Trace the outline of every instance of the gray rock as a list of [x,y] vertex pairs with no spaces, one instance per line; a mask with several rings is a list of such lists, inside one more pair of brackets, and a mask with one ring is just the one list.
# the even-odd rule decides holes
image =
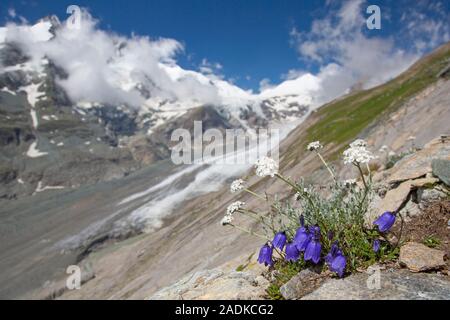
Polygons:
[[405,266],[409,269],[414,272],[418,272],[432,270],[440,269],[446,266],[444,259],[444,252],[439,250],[430,248],[424,245],[419,243],[410,242],[401,247],[399,260],[401,264]]
[[441,200],[446,198],[446,194],[443,192],[434,188],[430,189],[430,188],[423,189],[425,188],[419,188],[417,192],[417,198],[419,203],[419,207],[423,210],[427,205],[433,202]]
[[450,138],[441,139],[439,138],[433,140],[424,146],[424,148],[408,157],[406,157],[398,162],[391,171],[391,174],[387,182],[391,184],[399,183],[407,180],[416,179],[420,177],[425,176],[433,170],[431,164],[433,159],[440,158],[450,160]]
[[392,272],[386,271],[380,271],[380,287],[368,285],[376,274],[367,274],[363,273],[355,274],[344,279],[329,279],[318,289],[302,298],[302,300],[403,300],[446,300],[450,299],[450,282],[448,276],[432,274],[412,273],[406,270],[397,270]]
[[434,159],[432,162],[432,171],[435,176],[436,176],[443,182],[448,186],[450,186],[450,160],[440,159]]
[[298,299],[303,296],[312,292],[321,284],[323,278],[317,273],[307,269],[302,271],[292,278],[285,284],[280,288],[280,293],[285,299],[290,300]]
[[227,272],[218,268],[210,270],[203,270],[187,276],[183,278],[176,283],[159,291],[147,299],[150,300],[209,300],[213,299],[218,300],[252,300],[263,299],[266,293],[265,290],[270,282],[257,273],[249,271],[240,272],[236,271]]

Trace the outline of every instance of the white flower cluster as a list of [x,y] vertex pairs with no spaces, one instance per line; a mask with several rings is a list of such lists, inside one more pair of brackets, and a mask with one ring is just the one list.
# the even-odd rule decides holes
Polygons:
[[231,193],[235,193],[244,189],[245,187],[245,181],[242,179],[237,179],[231,183],[230,189]]
[[375,158],[371,152],[366,148],[367,144],[364,140],[359,139],[350,144],[350,148],[344,151],[343,156],[344,154],[344,164],[366,163]]
[[224,226],[229,224],[232,223],[233,219],[233,216],[229,215],[225,215],[221,221],[221,224]]
[[348,188],[357,184],[357,183],[356,179],[348,179],[344,181],[344,185]]
[[234,213],[245,205],[245,202],[237,201],[228,206],[227,211],[227,215],[233,215]]
[[274,177],[274,175],[278,173],[278,163],[273,159],[266,156],[256,161],[255,165],[256,169],[256,175],[262,177],[269,176]]
[[307,147],[307,150],[312,151],[316,151],[324,147],[320,144],[320,141],[315,141],[310,143],[309,143]]
[[224,226],[229,224],[233,221],[234,217],[235,216],[233,216],[235,212],[245,205],[245,203],[240,201],[236,201],[228,206],[226,215],[225,215],[221,221],[221,224]]

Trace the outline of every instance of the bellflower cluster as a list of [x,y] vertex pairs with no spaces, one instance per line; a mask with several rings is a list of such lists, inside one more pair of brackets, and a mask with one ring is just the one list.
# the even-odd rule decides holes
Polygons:
[[[390,255],[395,248],[385,241],[385,233],[390,231],[396,221],[396,213],[385,212],[373,222],[373,229],[367,226],[365,219],[373,192],[370,168],[367,165],[369,179],[367,184],[361,164],[367,164],[375,157],[367,148],[367,143],[361,139],[356,139],[344,153],[344,162],[355,165],[359,170],[359,178],[365,188],[357,186],[357,179],[339,180],[320,152],[323,147],[319,141],[308,143],[307,150],[314,151],[333,179],[333,184],[328,187],[317,187],[306,183],[304,179],[296,181],[279,173],[278,163],[273,158],[263,157],[255,163],[256,175],[260,177],[275,177],[290,187],[290,192],[285,195],[288,200],[281,200],[274,194],[274,202],[270,201],[272,195],[256,190],[250,190],[243,179],[234,180],[230,187],[231,194],[242,190],[264,202],[264,207],[269,208],[269,212],[263,213],[255,209],[243,210],[244,202],[236,201],[228,206],[226,215],[222,220],[222,225],[228,225],[254,236],[264,239],[265,243],[259,250],[258,262],[269,267],[279,267],[278,263],[292,264],[296,267],[306,264],[319,265],[323,263],[332,272],[340,277],[359,268],[376,259],[383,259],[386,255]],[[232,222],[237,211],[256,221],[249,230]],[[262,228],[265,233],[260,233],[256,228]],[[290,195],[295,195],[294,204]],[[321,190],[326,190],[324,195]]]

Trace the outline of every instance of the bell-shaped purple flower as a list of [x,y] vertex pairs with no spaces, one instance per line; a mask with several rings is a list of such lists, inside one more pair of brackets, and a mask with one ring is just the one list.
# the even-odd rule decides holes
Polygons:
[[286,258],[285,256],[286,261],[296,261],[298,260],[300,255],[300,251],[297,248],[296,244],[291,242],[286,244],[286,250],[285,248]]
[[335,257],[332,261],[329,267],[331,271],[337,273],[339,277],[343,277],[346,266],[346,259],[345,257],[339,249]]
[[311,260],[314,264],[317,264],[320,260],[321,249],[321,245],[319,240],[320,236],[320,228],[316,226],[312,228],[311,233],[313,234],[311,238],[311,240],[308,244],[306,248],[304,256],[304,260],[307,261]]
[[272,242],[273,246],[278,249],[283,250],[284,247],[286,243],[287,239],[286,233],[284,232],[278,232],[274,237],[273,241]]
[[264,264],[266,266],[273,266],[274,263],[272,257],[273,251],[272,247],[267,244],[265,244],[260,250],[259,254],[258,261],[260,264]]
[[378,226],[378,230],[381,232],[387,232],[393,225],[396,219],[396,216],[392,212],[386,211],[380,217],[374,221],[374,224]]
[[297,249],[301,252],[305,251],[307,246],[310,241],[311,238],[309,233],[305,227],[300,227],[297,231],[294,237],[293,243],[297,246]]
[[380,242],[377,238],[375,241],[374,239],[373,246],[373,250],[376,254],[379,251],[380,247]]
[[345,270],[346,264],[346,260],[338,246],[338,242],[337,241],[332,244],[330,251],[325,258],[325,260],[329,267],[331,271],[337,273],[341,278],[343,275]]
[[336,256],[338,251],[339,250],[337,241],[335,241],[332,245],[329,253],[325,256],[325,260],[328,265],[330,265],[333,260]]

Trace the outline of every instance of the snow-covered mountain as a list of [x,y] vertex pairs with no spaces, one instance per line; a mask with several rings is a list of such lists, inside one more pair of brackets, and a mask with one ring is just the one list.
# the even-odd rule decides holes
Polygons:
[[237,128],[252,130],[270,125],[294,121],[304,116],[314,103],[312,95],[317,85],[316,79],[306,79],[301,83],[291,81],[257,94],[242,89],[218,76],[184,69],[175,63],[174,56],[179,49],[179,44],[170,39],[151,40],[145,37],[123,37],[99,30],[89,16],[80,29],[73,29],[52,15],[32,25],[9,25],[0,28],[0,110],[1,186],[0,197],[7,198],[38,192],[43,188],[68,187],[121,177],[138,168],[169,157],[170,132],[179,127],[190,129],[194,120],[204,120],[204,131],[212,126],[220,129]]

